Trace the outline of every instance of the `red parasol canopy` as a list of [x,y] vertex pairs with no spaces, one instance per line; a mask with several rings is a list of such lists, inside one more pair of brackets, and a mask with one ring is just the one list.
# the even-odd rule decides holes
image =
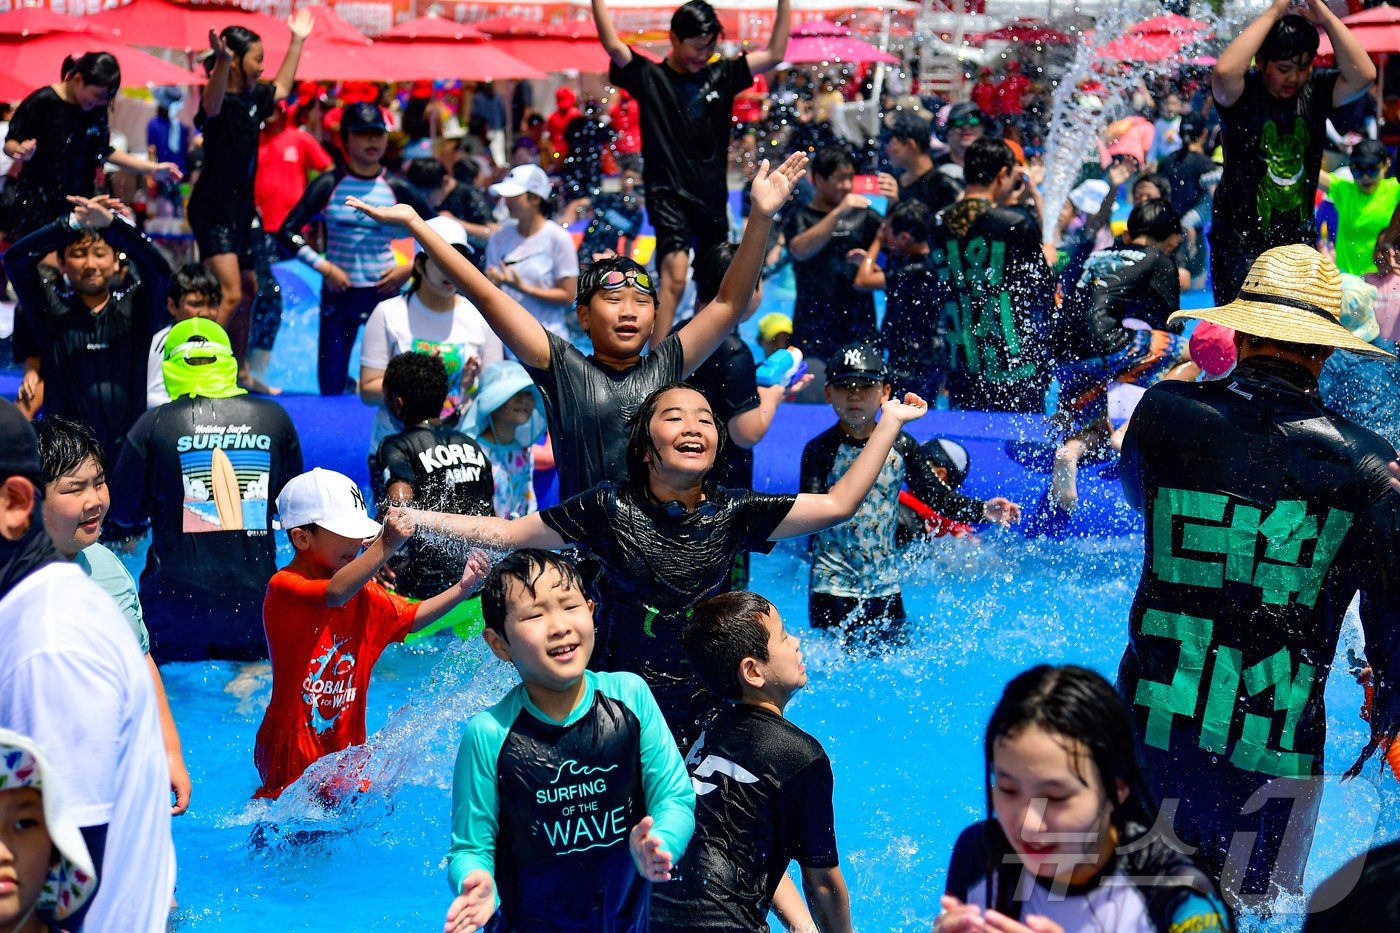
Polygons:
[[793,26],[791,36],[851,36],[851,29],[829,20],[813,20]]
[[87,33],[101,35],[115,35],[112,31],[95,22],[91,18],[61,14],[44,7],[23,7],[0,14],[0,38],[40,36],[55,33]]
[[218,31],[229,25],[241,25],[262,36],[266,43],[279,40],[284,50],[291,38],[284,23],[271,17],[249,12],[236,7],[211,3],[195,7],[166,0],[134,0],[129,5],[97,13],[88,18],[95,24],[117,31],[123,42],[148,46],[192,51],[209,49],[209,30]]
[[376,71],[364,73],[361,77],[373,74],[375,80],[401,81],[450,78],[474,80],[521,79],[544,79],[545,71],[515,57],[502,48],[504,42],[462,42],[446,40],[415,40],[389,37],[376,42],[369,57],[375,64]]
[[489,34],[468,25],[437,16],[426,16],[401,23],[376,36],[376,40],[397,39],[413,39],[454,41],[481,40],[489,38]]
[[1102,50],[1103,57],[1114,60],[1151,63],[1168,61],[1179,54],[1182,49],[1196,41],[1196,37],[1161,33],[1126,34],[1108,43]]
[[607,74],[610,64],[610,57],[597,40],[549,38],[511,38],[491,40],[490,45],[545,72],[575,71],[584,74]]
[[1051,27],[1045,22],[1030,17],[1011,21],[1000,28],[989,32],[966,38],[975,44],[987,41],[1011,42],[1030,45],[1040,45],[1073,44],[1075,40],[1072,36]]
[[1128,28],[1125,34],[1132,35],[1160,34],[1181,35],[1189,35],[1195,38],[1203,38],[1214,30],[1209,24],[1177,14],[1167,14],[1151,18]]
[[80,33],[54,34],[0,43],[0,99],[20,99],[35,89],[59,80],[64,58],[70,55],[77,56],[92,51],[109,51],[118,59],[123,85],[183,86],[203,83],[206,78],[144,52],[112,42],[110,38]]
[[[519,16],[498,16],[472,24],[475,28],[497,38],[574,38],[578,35],[574,29]],[[586,24],[593,32],[592,38],[597,38],[596,29],[590,24]]]
[[[1383,55],[1400,52],[1400,9],[1390,6],[1379,6],[1344,17],[1342,21],[1368,54]],[[1335,55],[1329,37],[1324,31],[1320,36],[1319,57]]]
[[784,56],[786,61],[796,64],[803,63],[838,62],[865,63],[881,62],[891,64],[899,63],[899,59],[871,44],[853,37],[817,36],[798,36],[790,39]]

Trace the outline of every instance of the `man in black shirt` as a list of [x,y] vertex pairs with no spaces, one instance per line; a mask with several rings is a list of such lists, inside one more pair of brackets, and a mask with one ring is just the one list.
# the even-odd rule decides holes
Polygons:
[[653,347],[670,333],[675,311],[684,290],[690,249],[699,254],[728,238],[728,146],[734,97],[752,85],[753,76],[775,67],[784,57],[790,28],[789,0],[777,0],[773,31],[766,50],[735,58],[711,61],[723,29],[713,8],[704,0],[689,0],[673,14],[670,36],[672,50],[662,64],[634,53],[618,34],[604,0],[593,0],[592,5],[600,40],[612,61],[608,82],[631,93],[639,101],[648,214],[656,233],[656,259],[660,283]]
[[854,283],[856,268],[847,258],[853,250],[863,250],[878,234],[882,218],[870,208],[868,199],[851,191],[855,172],[852,158],[845,148],[834,144],[818,151],[811,161],[811,181],[816,194],[808,204],[787,214],[784,230],[794,263],[796,294],[793,312],[793,344],[803,351],[814,375],[814,384],[823,384],[824,360],[844,344],[876,341],[875,309],[872,294],[858,290]]
[[1022,213],[1002,206],[1016,194],[1016,165],[1013,152],[1003,140],[983,137],[968,147],[964,167],[967,186],[965,198],[940,214],[931,236],[933,261],[940,284],[939,299],[942,307],[949,354],[949,397],[953,407],[980,410],[1044,413],[1044,394],[1049,383],[1047,340],[1049,317],[1054,305],[1055,279],[1042,251],[1039,227]]
[[[391,414],[407,428],[382,440],[376,459],[383,473],[375,478],[376,494],[387,497],[388,502],[459,515],[493,515],[494,484],[491,464],[476,440],[442,423],[439,417],[448,394],[448,374],[440,357],[408,351],[391,358],[384,374],[384,397]],[[464,556],[459,549],[446,546],[438,539],[418,535],[411,538],[401,560],[391,564],[396,574],[396,589],[408,598],[426,599],[444,590],[461,579]]]
[[277,492],[304,467],[298,435],[287,413],[275,401],[247,395],[236,383],[237,368],[226,333],[212,319],[192,318],[173,326],[165,344],[163,371],[171,402],[146,412],[131,430],[112,477],[112,523],[134,534],[150,519],[153,538],[139,585],[154,655],[162,662],[219,658],[245,660],[267,657],[261,613],[267,582],[276,570],[275,542],[271,530]]
[[[1211,269],[1215,300],[1222,305],[1234,299],[1253,260],[1265,250],[1290,243],[1315,244],[1314,199],[1325,141],[1325,122],[1333,110],[1367,93],[1375,79],[1377,71],[1359,42],[1321,0],[1307,0],[1307,18],[1288,13],[1293,0],[1274,0],[1270,8],[1238,35],[1220,55],[1212,76],[1212,92],[1221,118],[1225,159],[1211,230]],[[1317,25],[1326,31],[1334,49],[1339,70],[1313,71],[1313,60],[1319,46]]]
[[[28,368],[20,395],[34,396],[42,379],[45,411],[88,425],[112,462],[116,462],[128,431],[145,410],[146,359],[152,336],[169,320],[165,305],[171,272],[167,262],[151,242],[124,219],[116,218],[106,199],[73,198],[73,212],[34,231],[5,252],[5,266],[20,303],[13,353]],[[60,254],[59,279],[42,279],[38,264],[51,251]],[[118,252],[125,253],[132,270],[125,281],[117,285]]]
[[897,199],[902,200],[912,199],[922,202],[933,215],[955,202],[961,194],[960,187],[936,166],[930,154],[931,127],[928,122],[908,111],[900,111],[895,115],[886,146],[886,150],[890,163],[902,172],[898,180]]

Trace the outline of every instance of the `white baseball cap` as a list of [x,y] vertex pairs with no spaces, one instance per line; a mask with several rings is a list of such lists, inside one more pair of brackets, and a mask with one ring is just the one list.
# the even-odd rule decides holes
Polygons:
[[529,164],[513,167],[500,182],[489,187],[490,194],[499,197],[512,197],[527,193],[534,194],[547,201],[551,193],[551,183],[544,170],[537,165]]
[[343,537],[358,539],[372,538],[380,533],[380,525],[369,517],[359,485],[347,476],[318,467],[297,476],[288,482],[276,498],[280,522],[287,529],[314,524]]
[[[450,217],[439,215],[430,219],[426,222],[428,227],[451,246],[455,247],[464,254],[470,254],[472,250],[467,238],[466,230],[462,224]],[[415,256],[423,251],[422,244],[414,240]]]

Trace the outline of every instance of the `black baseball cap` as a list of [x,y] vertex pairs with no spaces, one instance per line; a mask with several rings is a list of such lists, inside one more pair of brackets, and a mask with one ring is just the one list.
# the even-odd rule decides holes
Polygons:
[[856,381],[878,383],[886,381],[886,372],[883,355],[879,348],[865,343],[852,343],[844,346],[836,351],[827,364],[826,383],[830,385]]
[[1193,111],[1182,116],[1179,127],[1180,136],[1184,139],[1193,139],[1200,135],[1207,127],[1207,120],[1203,113]]
[[969,470],[970,460],[968,452],[964,446],[952,440],[936,438],[921,445],[921,450],[927,459],[937,466],[943,467],[947,472],[946,485],[955,490],[966,478]]
[[374,103],[363,102],[348,105],[343,109],[341,125],[342,131],[348,134],[369,131],[385,131],[387,127],[382,110]]
[[0,483],[12,476],[21,476],[29,479],[42,489],[42,470],[36,434],[31,424],[14,404],[0,398]]

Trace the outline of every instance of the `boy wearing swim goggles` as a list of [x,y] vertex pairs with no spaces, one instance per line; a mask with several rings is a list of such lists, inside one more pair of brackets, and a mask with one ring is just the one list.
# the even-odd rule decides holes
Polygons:
[[405,227],[481,312],[491,327],[525,367],[541,392],[555,449],[561,500],[597,484],[626,474],[626,422],[652,390],[685,377],[701,364],[739,322],[757,285],[772,220],[806,170],[806,154],[795,154],[772,172],[765,160],[752,181],[753,209],[734,260],[721,285],[718,296],[679,331],[666,337],[643,357],[657,323],[657,289],[651,274],[630,259],[619,257],[597,261],[579,277],[576,299],[578,320],[591,339],[594,353],[587,357],[565,339],[550,333],[525,309],[440,238],[410,209],[373,207],[351,197],[346,202],[379,223]]

